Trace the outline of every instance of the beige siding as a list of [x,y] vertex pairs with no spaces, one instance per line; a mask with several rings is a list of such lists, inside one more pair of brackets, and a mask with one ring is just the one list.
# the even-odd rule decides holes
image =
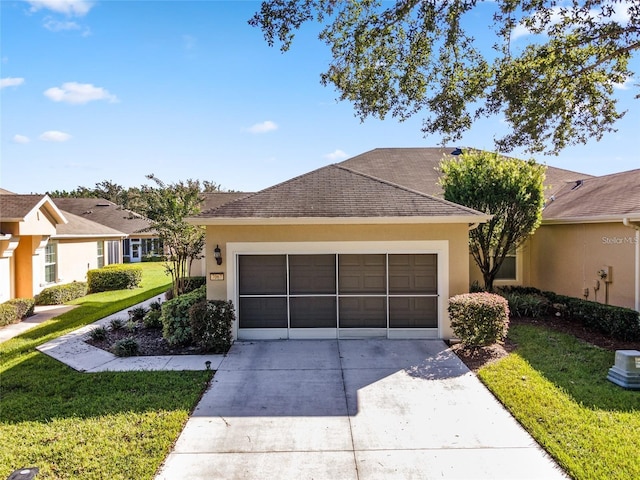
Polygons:
[[57,262],[57,271],[58,283],[62,284],[77,281],[86,281],[86,274],[88,270],[98,268],[97,261],[97,241],[94,239],[90,240],[72,240],[59,241],[57,251],[58,255]]
[[585,289],[589,292],[588,299],[605,302],[605,283],[600,280],[600,289],[595,293],[594,288],[598,279],[597,272],[605,266],[612,266],[612,281],[609,285],[609,304],[633,308],[635,282],[634,278],[635,258],[635,231],[618,223],[608,223],[586,224],[544,225],[539,228],[531,239],[531,258],[530,285],[562,294],[584,298]]

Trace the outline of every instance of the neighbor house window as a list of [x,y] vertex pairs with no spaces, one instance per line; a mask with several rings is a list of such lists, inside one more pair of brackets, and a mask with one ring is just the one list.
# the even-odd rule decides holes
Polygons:
[[45,250],[45,283],[52,283],[56,282],[57,274],[57,243],[51,242],[46,245]]
[[97,267],[100,268],[104,267],[105,264],[104,259],[104,241],[98,241],[97,244]]
[[495,278],[497,280],[517,280],[517,256],[516,249],[512,248],[505,257],[503,262],[498,271]]

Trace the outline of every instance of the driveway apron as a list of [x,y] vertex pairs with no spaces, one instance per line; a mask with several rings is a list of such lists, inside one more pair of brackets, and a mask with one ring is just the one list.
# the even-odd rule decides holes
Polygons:
[[242,342],[234,345],[216,373],[210,387],[200,401],[156,478],[160,480],[177,479],[360,479],[550,479],[567,477],[442,341],[372,339],[368,340],[317,340]]

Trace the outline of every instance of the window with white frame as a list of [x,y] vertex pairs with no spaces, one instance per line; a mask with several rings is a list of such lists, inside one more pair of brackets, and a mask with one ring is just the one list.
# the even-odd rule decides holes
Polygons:
[[105,263],[104,258],[104,241],[98,241],[97,244],[97,267],[100,268],[104,267]]
[[53,242],[49,242],[45,248],[45,283],[55,283],[57,278],[57,243]]

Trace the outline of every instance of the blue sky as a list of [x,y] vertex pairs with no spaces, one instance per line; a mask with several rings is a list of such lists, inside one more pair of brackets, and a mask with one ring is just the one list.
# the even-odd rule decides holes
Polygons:
[[[167,183],[190,178],[213,181],[230,190],[256,191],[305,172],[380,147],[439,146],[439,137],[422,137],[420,116],[400,124],[393,119],[359,121],[349,103],[336,103],[337,92],[320,84],[319,77],[329,61],[330,51],[317,40],[317,26],[309,25],[301,31],[288,54],[267,46],[260,31],[246,24],[260,3],[247,1],[164,1],[0,0],[0,76],[2,80],[0,111],[0,187],[19,193],[68,190],[109,180],[126,187],[148,183],[144,175],[152,173]],[[633,83],[616,91],[621,106],[630,111],[618,125],[618,132],[584,146],[568,148],[556,157],[535,157],[541,163],[597,175],[639,168],[640,101],[632,99],[638,90]],[[498,117],[477,123],[458,145],[492,149],[492,139],[506,128]],[[529,158],[520,151],[513,154]]]

